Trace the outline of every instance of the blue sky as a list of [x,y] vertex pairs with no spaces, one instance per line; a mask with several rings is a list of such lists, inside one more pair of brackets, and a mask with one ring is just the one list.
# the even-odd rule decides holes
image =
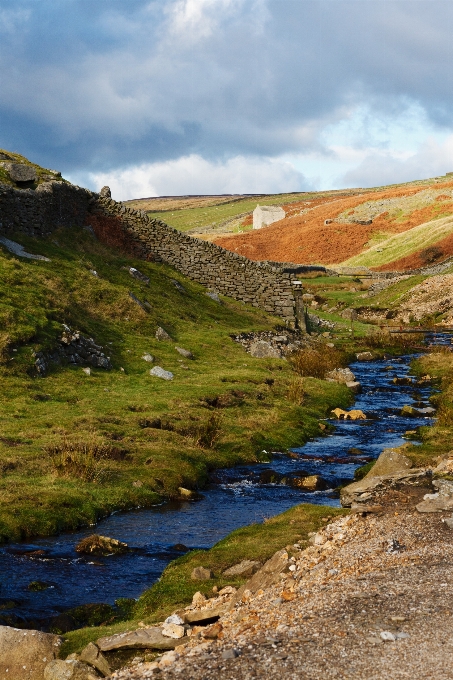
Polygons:
[[453,3],[449,0],[147,0],[0,0],[0,147],[20,152],[45,166],[60,170],[74,182],[96,189],[109,183],[116,198],[194,193],[276,192],[385,184],[453,172]]

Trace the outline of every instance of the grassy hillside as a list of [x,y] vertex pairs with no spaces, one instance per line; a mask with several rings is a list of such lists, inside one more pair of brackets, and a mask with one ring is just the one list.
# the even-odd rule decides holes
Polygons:
[[[287,361],[252,359],[229,335],[243,331],[272,329],[280,320],[226,298],[219,303],[207,296],[204,288],[181,277],[170,267],[132,260],[99,244],[86,230],[61,230],[46,241],[16,236],[28,251],[49,256],[50,262],[21,259],[0,249],[0,305],[2,402],[0,448],[0,540],[50,533],[90,523],[114,509],[146,506],[168,497],[177,497],[179,486],[195,489],[205,483],[209,469],[258,459],[263,449],[284,448],[319,433],[318,420],[331,408],[349,400],[348,390],[324,381],[307,380],[295,401],[287,397],[295,377]],[[88,377],[79,366],[54,366],[44,379],[33,373],[33,352],[54,348],[64,323],[92,338],[111,356],[112,370],[93,369]],[[141,359],[146,352],[156,357],[154,363],[174,373],[174,380],[168,382],[149,375],[150,364]],[[132,265],[150,277],[149,287],[131,276],[128,270]],[[173,339],[162,342],[154,337],[158,326],[163,326]],[[195,359],[185,359],[175,350],[176,345],[192,351]],[[130,292],[149,307],[146,312],[130,297]]]
[[22,155],[1,149],[0,150],[0,183],[16,188],[16,183],[11,180],[7,171],[3,164],[11,162],[24,164],[32,167],[36,170],[37,176],[37,180],[34,184],[35,187],[43,182],[51,180],[66,181],[61,176],[60,172],[44,168],[32,162]]
[[384,239],[355,257],[350,258],[341,264],[348,266],[363,266],[377,268],[390,264],[408,256],[421,251],[441,241],[453,233],[453,217],[449,216],[439,219],[430,221],[415,227],[405,232]]

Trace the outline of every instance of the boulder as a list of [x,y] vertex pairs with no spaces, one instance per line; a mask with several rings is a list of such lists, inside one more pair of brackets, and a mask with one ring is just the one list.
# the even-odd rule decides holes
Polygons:
[[413,382],[412,378],[408,377],[394,377],[392,380],[393,384],[398,385],[411,385],[414,383]]
[[371,352],[367,351],[363,351],[365,352],[360,352],[356,354],[356,359],[361,362],[370,361],[374,360],[374,356]]
[[401,411],[401,416],[406,417],[420,418],[423,417],[432,417],[436,410],[432,407],[417,408],[409,405],[404,405]]
[[161,327],[159,326],[156,331],[155,336],[157,340],[162,341],[170,341],[171,339],[170,335]]
[[330,413],[334,414],[337,419],[352,420],[362,420],[366,419],[366,415],[361,410],[355,409],[348,412],[339,408],[334,409]]
[[346,384],[349,382],[355,382],[355,376],[352,371],[348,368],[337,368],[327,373],[325,377],[341,384]]
[[227,569],[223,572],[223,576],[230,577],[250,577],[255,573],[262,567],[262,563],[258,561],[252,560],[244,560],[239,563]]
[[329,485],[327,483],[320,475],[310,475],[304,478],[300,478],[300,482],[296,487],[304,491],[313,491],[323,490],[327,489]]
[[397,472],[391,475],[375,476],[366,476],[357,482],[348,485],[343,488],[340,493],[340,502],[343,507],[349,507],[355,503],[368,503],[376,493],[403,485],[425,485],[428,478],[428,474],[426,470],[409,470]]
[[163,379],[168,381],[173,380],[174,375],[172,372],[164,370],[161,366],[156,366],[149,371],[150,375]]
[[0,678],[10,678],[16,680],[42,680],[46,665],[57,657],[62,640],[59,636],[45,633],[35,630],[21,630],[5,626],[0,626]]
[[82,651],[80,655],[80,661],[84,662],[92,666],[99,671],[102,675],[106,677],[111,674],[111,670],[109,664],[106,658],[102,653],[98,647],[94,643],[90,642]]
[[99,638],[96,642],[99,649],[103,652],[124,649],[150,649],[169,650],[186,641],[182,639],[176,639],[163,636],[161,627],[153,627],[151,628],[143,628],[133,631],[115,634],[110,636]]
[[280,575],[287,567],[289,563],[289,557],[287,551],[284,549],[277,552],[266,562],[262,568],[253,575],[249,581],[240,588],[232,599],[229,608],[233,608],[236,603],[240,601],[243,595],[246,590],[253,594],[260,589],[264,590],[275,583],[278,579]]
[[259,340],[252,343],[249,350],[251,355],[256,358],[281,358],[281,352],[276,348],[272,346],[269,342],[263,340]]
[[26,182],[34,182],[37,178],[37,174],[35,168],[29,165],[24,164],[20,163],[5,163],[4,166],[12,180],[19,183]]
[[390,448],[383,451],[378,458],[374,466],[366,476],[370,478],[378,476],[389,475],[407,470],[413,467],[413,464],[411,460],[397,449],[393,448]]
[[417,504],[416,508],[419,512],[426,513],[438,512],[453,509],[453,482],[443,479],[436,479],[431,483],[438,492],[431,494],[426,494],[423,501]]
[[260,484],[277,484],[281,482],[282,478],[282,474],[277,472],[272,469],[262,470],[258,476],[258,480]]
[[142,356],[142,358],[143,360],[149,363],[153,363],[154,362],[154,358],[151,354],[147,353]]
[[209,569],[201,566],[194,568],[191,573],[191,579],[196,580],[209,580],[213,578],[214,576],[213,572]]
[[53,661],[52,661],[45,667],[44,674],[44,680],[93,680],[100,677],[94,668],[78,660],[73,659],[65,660],[58,659]]
[[185,349],[177,346],[175,346],[176,351],[182,356],[188,359],[194,360],[193,359],[195,358],[191,351]]
[[111,198],[111,191],[110,187],[106,186],[103,186],[99,193],[100,197],[107,198]]
[[129,549],[127,544],[116,539],[104,536],[93,534],[81,540],[77,545],[75,549],[78,553],[97,555],[102,555],[117,554],[127,552]]

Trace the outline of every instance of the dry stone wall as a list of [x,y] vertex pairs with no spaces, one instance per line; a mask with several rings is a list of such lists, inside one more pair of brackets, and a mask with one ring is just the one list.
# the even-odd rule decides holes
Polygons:
[[250,305],[261,308],[284,319],[288,327],[292,328],[298,325],[296,317],[300,317],[300,328],[304,327],[297,299],[298,293],[293,283],[301,273],[317,268],[282,263],[256,262],[215,245],[180,232],[161,221],[149,217],[142,211],[134,210],[110,198],[108,188],[97,194],[63,181],[48,181],[33,189],[16,189],[0,183],[0,234],[10,236],[19,231],[35,237],[46,236],[62,226],[66,227],[91,225],[99,238],[111,244],[126,248],[138,257],[169,264],[184,275],[206,287]]
[[304,268],[291,265],[252,261],[235,253],[226,250],[212,243],[197,239],[178,231],[161,221],[149,217],[144,212],[131,209],[106,196],[100,196],[92,201],[90,210],[94,217],[108,218],[112,220],[112,231],[120,225],[126,234],[133,252],[144,258],[167,263],[189,278],[232,298],[262,309],[281,317],[293,328],[296,324],[294,281]]
[[0,232],[6,236],[19,230],[31,236],[44,236],[51,233],[60,226],[81,226],[85,224],[89,203],[93,196],[92,192],[62,181],[51,181],[40,184],[36,189],[16,189],[0,183]]

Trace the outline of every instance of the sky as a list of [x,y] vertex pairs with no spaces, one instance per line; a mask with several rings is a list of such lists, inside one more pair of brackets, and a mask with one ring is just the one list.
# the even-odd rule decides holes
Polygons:
[[98,191],[106,183],[117,200],[160,195],[236,193],[267,193],[375,186],[440,175],[453,170],[453,1],[447,0],[0,0],[0,147],[23,154],[43,166],[61,171],[71,181]]

